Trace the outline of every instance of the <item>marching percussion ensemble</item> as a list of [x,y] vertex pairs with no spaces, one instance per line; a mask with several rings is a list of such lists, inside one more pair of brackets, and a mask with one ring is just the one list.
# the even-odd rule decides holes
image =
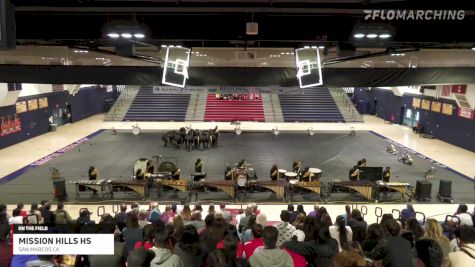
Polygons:
[[131,191],[137,194],[140,198],[145,199],[150,197],[150,189],[153,187],[157,188],[157,197],[161,197],[161,191],[172,190],[176,192],[186,192],[191,200],[193,194],[197,201],[200,192],[220,190],[234,200],[247,198],[247,194],[263,191],[271,191],[274,199],[278,198],[289,201],[293,201],[295,195],[303,193],[314,193],[325,201],[331,198],[332,193],[347,193],[356,192],[369,201],[379,201],[390,192],[401,193],[401,199],[410,201],[412,197],[412,187],[409,183],[390,181],[391,172],[388,166],[382,174],[382,180],[374,181],[360,180],[359,168],[364,168],[367,164],[365,159],[360,160],[350,171],[349,181],[334,180],[326,185],[321,182],[323,170],[313,167],[302,167],[301,161],[296,160],[292,165],[292,171],[288,171],[274,164],[270,170],[268,180],[262,181],[258,180],[257,174],[252,164],[243,159],[234,164],[234,169],[229,163],[225,170],[224,180],[208,180],[208,176],[205,170],[205,162],[198,158],[194,165],[194,172],[190,175],[190,179],[182,179],[180,170],[177,165],[177,160],[173,158],[159,158],[163,161],[159,164],[158,159],[152,160],[141,158],[134,163],[131,180],[109,179],[98,179],[98,170],[92,165],[88,171],[89,180],[79,180],[73,182],[76,189],[76,198],[79,198],[82,192],[91,191],[95,194],[99,193],[101,199],[114,198],[114,192]]

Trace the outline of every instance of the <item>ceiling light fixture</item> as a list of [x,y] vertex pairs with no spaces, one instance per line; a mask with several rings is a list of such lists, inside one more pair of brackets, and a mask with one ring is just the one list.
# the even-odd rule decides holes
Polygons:
[[121,37],[128,39],[132,37],[132,34],[128,33],[123,33],[122,32]]
[[374,33],[369,33],[371,34],[367,34],[366,37],[370,39],[373,39],[377,37],[378,35]]
[[136,33],[135,32],[134,37],[140,39],[145,38],[145,35],[142,33]]
[[353,37],[358,39],[366,37],[365,36],[365,34],[361,33],[356,33],[356,35],[355,33]]
[[475,51],[475,46],[470,49],[474,51]]
[[321,45],[317,47],[320,49],[324,49],[326,47],[322,45]]
[[309,48],[311,47],[309,46],[304,46],[304,48],[308,49]]
[[386,39],[391,37],[391,35],[387,33],[383,33],[385,34],[380,34],[379,37],[381,39]]
[[107,36],[111,38],[115,38],[113,39],[118,38],[121,36],[117,33],[108,33]]

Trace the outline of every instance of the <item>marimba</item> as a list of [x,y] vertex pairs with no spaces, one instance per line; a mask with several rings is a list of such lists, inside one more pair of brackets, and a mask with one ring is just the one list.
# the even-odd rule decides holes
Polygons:
[[295,193],[301,192],[303,190],[296,190],[296,188],[302,188],[308,190],[312,192],[317,193],[318,196],[321,197],[321,185],[320,181],[315,181],[303,182],[296,180],[298,179],[292,179],[294,180],[289,180],[288,185],[287,183],[286,190],[287,190],[286,195],[289,201],[293,201],[293,197]]
[[370,181],[364,180],[361,180],[357,181],[341,181],[333,182],[333,183],[331,187],[331,192],[336,187],[342,187],[351,189],[359,193],[363,196],[369,201],[373,201],[373,187],[375,187],[375,183]]
[[103,179],[98,179],[100,180],[82,180],[74,181],[73,183],[75,186],[75,192],[76,198],[79,198],[80,194],[81,191],[85,191],[85,189],[87,189],[99,192],[102,199],[107,198],[112,196],[112,190],[107,180]]
[[236,194],[236,188],[237,186],[236,181],[229,180],[213,181],[211,181],[203,180],[199,182],[199,185],[205,187],[210,187],[215,188],[222,191],[231,197],[231,198],[235,198]]
[[148,188],[147,181],[143,180],[133,180],[121,181],[113,179],[112,180],[111,178],[110,183],[113,189],[116,188],[127,188],[132,191],[133,191],[139,195],[144,199],[148,196],[149,193]]
[[284,200],[285,194],[285,187],[284,189],[285,184],[284,180],[266,181],[249,180],[249,184],[254,187],[260,187],[265,188],[273,192],[279,197],[283,198]]
[[[413,196],[411,183],[410,184],[406,182],[391,182],[377,181],[376,183],[378,190],[378,200],[382,199],[381,198],[381,191],[384,190],[389,190],[399,192],[401,193],[401,198],[407,201],[411,201]],[[405,199],[406,195],[409,199]]]
[[183,192],[188,192],[189,190],[189,181],[181,179],[177,180],[167,179],[158,179],[156,182],[159,187],[159,192],[161,191],[160,189],[165,186],[168,187],[176,189]]

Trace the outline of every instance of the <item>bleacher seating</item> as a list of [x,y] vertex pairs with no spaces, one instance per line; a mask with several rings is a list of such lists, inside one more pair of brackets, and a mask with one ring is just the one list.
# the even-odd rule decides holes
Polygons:
[[256,98],[252,100],[247,98],[243,100],[224,100],[216,99],[216,94],[208,94],[207,99],[204,120],[208,121],[261,121],[261,122],[265,121],[262,98],[260,95]]
[[152,87],[142,87],[135,98],[132,104],[128,110],[124,118],[124,121],[184,121],[189,103],[190,95],[188,94],[172,94],[174,93],[166,94],[162,93],[154,95]]
[[280,104],[285,122],[292,122],[296,121],[305,122],[344,122],[343,117],[327,88],[316,88],[314,89],[303,89],[300,93],[282,94],[279,95]]

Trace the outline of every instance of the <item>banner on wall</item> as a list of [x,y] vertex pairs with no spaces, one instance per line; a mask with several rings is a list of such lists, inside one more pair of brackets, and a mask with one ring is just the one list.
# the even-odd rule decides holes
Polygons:
[[412,103],[413,108],[421,108],[421,99],[419,98],[413,98],[413,105]]
[[443,103],[442,106],[442,114],[448,115],[452,115],[453,113],[453,105],[451,104]]
[[40,109],[45,108],[49,107],[48,106],[48,98],[44,97],[45,98],[39,98],[38,100],[38,104]]
[[467,85],[452,85],[451,89],[451,93],[460,94],[466,94]]
[[421,102],[421,108],[426,110],[430,110],[431,102],[430,100],[424,99]]
[[27,106],[26,101],[19,101],[21,102],[16,102],[16,113],[21,113],[29,111],[27,110]]
[[474,110],[469,109],[467,108],[459,107],[458,114],[459,117],[467,118],[468,119],[472,119],[473,121],[474,115]]
[[32,99],[27,101],[28,106],[28,110],[30,111],[39,109],[38,108],[38,99]]
[[1,124],[0,133],[0,137],[6,136],[11,134],[16,133],[21,131],[21,122],[19,117],[18,114],[13,114],[11,115],[3,116],[0,118]]
[[450,96],[451,90],[451,85],[443,85],[442,87],[441,96]]
[[432,101],[431,106],[431,111],[435,112],[439,112],[440,114],[441,110],[441,102],[436,101]]

